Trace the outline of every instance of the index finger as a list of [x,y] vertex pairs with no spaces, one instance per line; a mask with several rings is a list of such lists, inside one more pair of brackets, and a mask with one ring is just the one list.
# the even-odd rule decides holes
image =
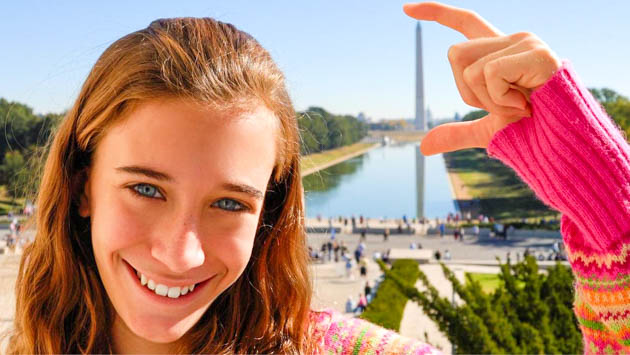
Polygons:
[[461,33],[468,39],[503,36],[503,33],[476,13],[472,11],[443,4],[436,2],[424,2],[422,3],[410,3],[403,5],[403,11],[410,17],[420,20],[435,21],[443,25],[451,28]]

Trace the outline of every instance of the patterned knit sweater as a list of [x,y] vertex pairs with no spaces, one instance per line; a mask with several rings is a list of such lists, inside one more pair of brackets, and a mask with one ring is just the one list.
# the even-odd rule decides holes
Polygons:
[[583,335],[585,353],[630,353],[630,261],[628,253],[630,249],[630,146],[604,110],[581,83],[567,60],[547,83],[531,94],[532,115],[508,126],[494,136],[488,148],[488,155],[499,159],[514,169],[543,202],[562,213],[561,231],[576,280],[574,309]]
[[[532,115],[508,126],[494,136],[487,149],[489,156],[499,159],[514,169],[543,202],[562,213],[561,231],[576,280],[574,309],[583,335],[585,353],[630,353],[630,147],[623,136],[599,104],[581,83],[567,60],[562,67],[540,88],[531,94]],[[362,320],[347,318],[334,311],[312,312],[312,321],[315,326],[314,340],[318,341],[324,353],[360,354],[401,353],[436,353],[436,349],[419,341],[406,338]]]
[[328,309],[323,311],[311,311],[311,322],[314,327],[313,338],[318,344],[322,354],[438,354],[442,353],[429,345],[414,339],[404,337],[390,330],[380,327],[362,319],[347,317],[336,311]]

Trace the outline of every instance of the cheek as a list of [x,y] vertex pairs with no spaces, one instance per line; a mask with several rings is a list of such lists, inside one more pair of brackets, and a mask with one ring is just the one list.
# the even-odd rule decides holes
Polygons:
[[116,198],[114,192],[108,196],[101,199],[94,205],[92,217],[92,231],[93,243],[107,250],[111,251],[133,245],[152,232],[152,228],[155,228],[157,217],[151,214],[149,209],[145,209],[139,208],[129,201],[125,201],[124,195],[122,198]]
[[251,220],[243,221],[238,224],[234,223],[230,226],[221,222],[216,221],[215,223],[210,222],[207,224],[215,224],[213,229],[211,225],[205,233],[204,249],[207,256],[211,256],[221,261],[225,266],[233,278],[237,278],[242,273],[250,259],[257,228],[257,218],[251,218]]

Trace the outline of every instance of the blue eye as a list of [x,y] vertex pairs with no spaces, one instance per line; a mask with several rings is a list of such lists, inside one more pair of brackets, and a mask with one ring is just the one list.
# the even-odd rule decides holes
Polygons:
[[163,198],[162,194],[159,191],[155,186],[147,184],[137,184],[132,187],[135,192],[144,197],[153,198]]
[[221,199],[213,204],[213,206],[215,206],[227,211],[234,212],[238,212],[243,211],[247,209],[244,205],[234,200],[230,199]]

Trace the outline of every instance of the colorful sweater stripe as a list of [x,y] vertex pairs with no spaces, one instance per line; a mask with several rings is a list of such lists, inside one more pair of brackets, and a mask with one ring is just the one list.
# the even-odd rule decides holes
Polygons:
[[574,309],[583,335],[585,353],[630,352],[630,227],[630,148],[625,138],[599,104],[581,83],[569,63],[565,60],[561,69],[546,83],[531,95],[532,115],[508,126],[494,136],[488,148],[488,155],[499,159],[514,169],[543,202],[563,213],[561,231],[576,280]]
[[441,352],[429,345],[414,339],[408,338],[359,318],[351,318],[343,315],[333,310],[328,309],[323,311],[311,311],[311,323],[313,327],[312,337],[317,341],[322,354],[350,354],[354,355],[365,354],[440,354]]

